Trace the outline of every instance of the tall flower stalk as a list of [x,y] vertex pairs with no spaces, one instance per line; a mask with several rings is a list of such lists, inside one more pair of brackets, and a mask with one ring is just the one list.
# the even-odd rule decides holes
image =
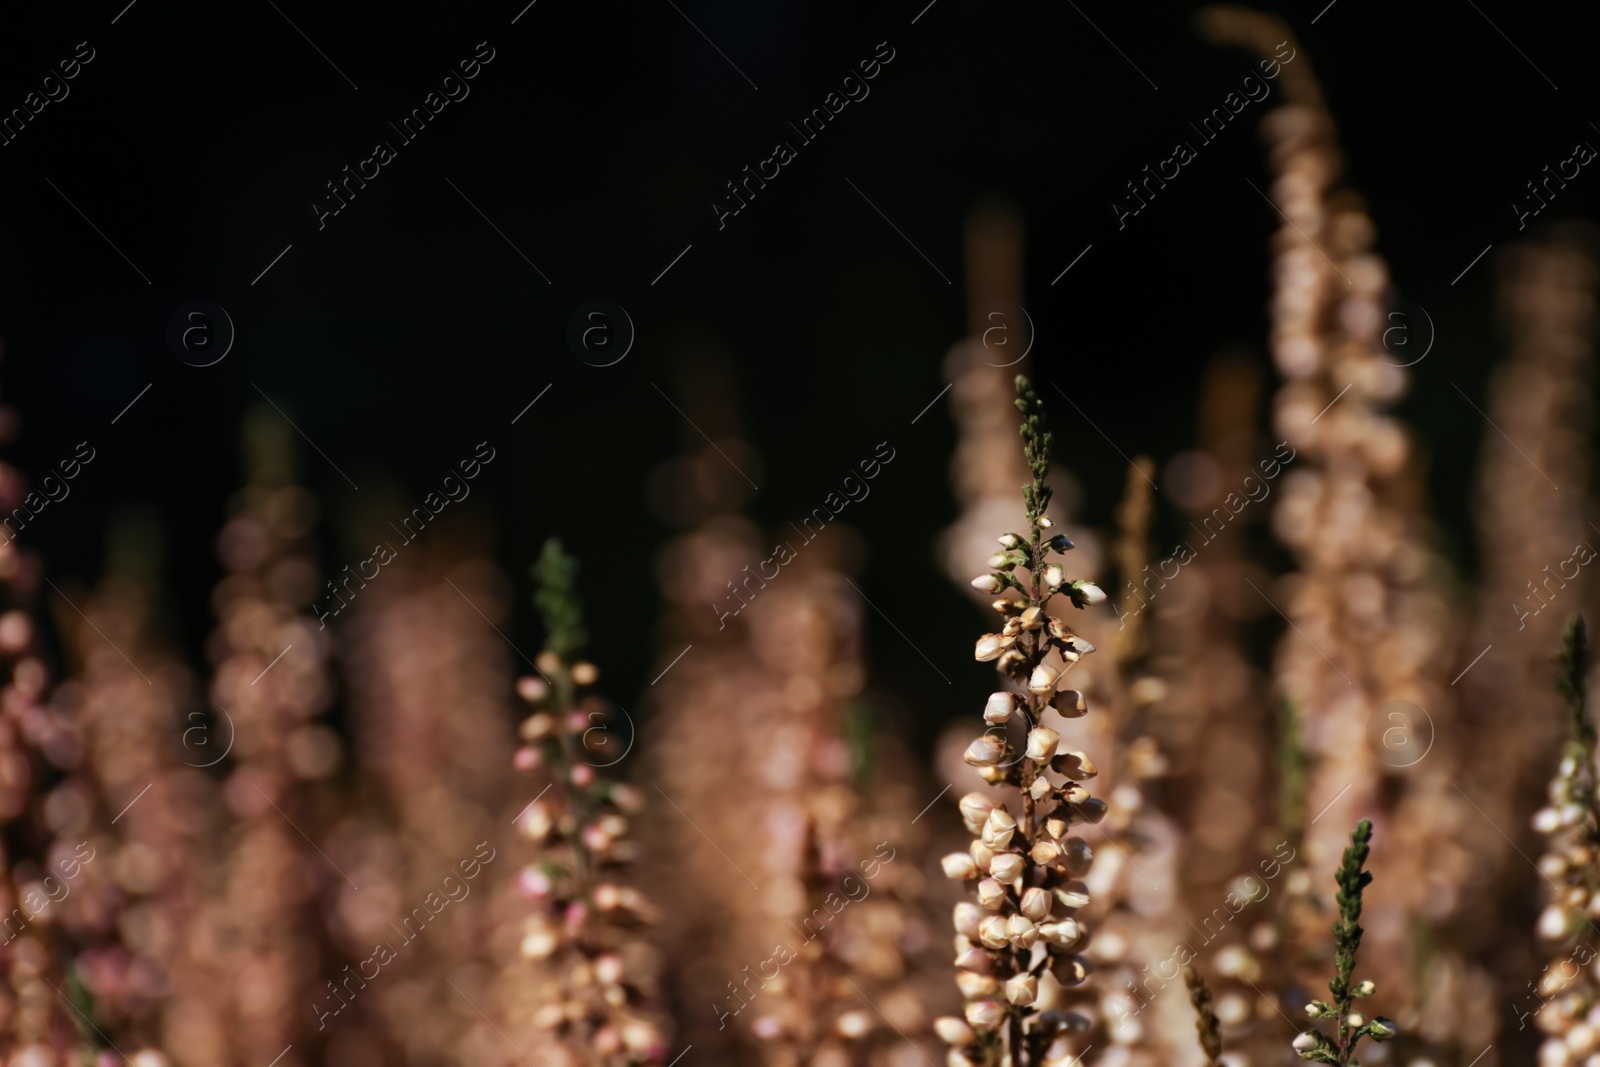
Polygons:
[[1551,962],[1518,999],[1519,1030],[1525,1028],[1529,1015],[1546,1036],[1538,1055],[1543,1065],[1579,1064],[1600,1046],[1594,1023],[1600,992],[1594,969],[1593,917],[1600,909],[1600,868],[1595,858],[1600,842],[1600,813],[1595,770],[1596,728],[1587,715],[1588,636],[1584,618],[1574,615],[1567,624],[1557,662],[1556,689],[1569,709],[1570,737],[1556,774],[1548,785],[1548,804],[1534,815],[1533,827],[1545,837],[1545,850],[1537,866],[1554,889],[1537,923],[1537,934]]
[[1305,1008],[1309,1017],[1333,1021],[1337,1030],[1333,1038],[1315,1029],[1301,1033],[1292,1044],[1302,1059],[1345,1067],[1356,1065],[1355,1051],[1362,1036],[1383,1043],[1399,1032],[1393,1021],[1379,1015],[1369,1019],[1355,1009],[1354,1000],[1372,995],[1376,988],[1371,980],[1354,981],[1353,974],[1364,929],[1359,924],[1365,887],[1372,881],[1372,875],[1363,869],[1369,852],[1372,829],[1370,820],[1359,821],[1336,874],[1338,916],[1332,927],[1335,944],[1335,974],[1328,986],[1333,1001],[1312,1000]]
[[[990,786],[1010,786],[1020,791],[1019,812],[981,792],[968,793],[959,804],[967,829],[977,835],[966,853],[946,855],[942,865],[948,878],[975,881],[976,902],[963,901],[955,907],[957,984],[966,999],[964,1018],[943,1017],[935,1023],[938,1034],[955,1048],[948,1060],[952,1067],[1054,1064],[1070,1059],[1067,1039],[1091,1025],[1084,1015],[1039,1008],[1041,983],[1072,986],[1084,981],[1088,967],[1074,952],[1086,934],[1073,915],[1090,900],[1081,878],[1093,859],[1087,841],[1069,835],[1071,824],[1100,821],[1106,808],[1081,785],[1097,771],[1084,753],[1059,751],[1060,733],[1044,723],[1047,710],[1072,719],[1088,711],[1080,693],[1060,687],[1065,671],[1094,648],[1045,612],[1048,601],[1059,593],[1081,608],[1104,601],[1105,594],[1089,581],[1069,581],[1052,556],[1073,548],[1063,535],[1046,536],[1051,490],[1045,483],[1053,437],[1043,429],[1041,405],[1027,379],[1016,378],[1017,405],[1024,417],[1020,431],[1031,479],[1023,488],[1028,534],[1004,533],[990,572],[972,581],[973,588],[998,596],[992,607],[1006,619],[1001,631],[980,637],[975,654],[978,661],[993,661],[1009,686],[990,695],[983,715],[990,728],[967,749],[965,759]],[[1021,752],[1004,731],[1015,722],[1027,732]]]
[[660,957],[638,931],[657,920],[657,909],[639,890],[620,881],[620,870],[635,858],[638,848],[627,839],[630,818],[644,808],[638,791],[597,774],[595,765],[611,762],[603,703],[585,693],[598,679],[598,668],[578,655],[586,641],[575,585],[577,562],[554,540],[547,542],[534,571],[539,584],[535,600],[547,630],[546,648],[534,661],[540,676],[521,678],[518,694],[537,709],[522,722],[515,764],[521,772],[540,772],[549,782],[516,819],[519,832],[538,846],[536,859],[521,871],[516,888],[534,904],[521,925],[520,961],[506,966],[500,983],[513,1035],[521,1031],[539,1042],[546,1063],[563,1067],[661,1063],[666,1053],[666,1023],[658,1009]]

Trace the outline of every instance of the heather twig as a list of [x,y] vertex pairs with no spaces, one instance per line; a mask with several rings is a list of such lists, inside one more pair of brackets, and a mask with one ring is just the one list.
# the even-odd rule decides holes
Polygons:
[[1196,1013],[1196,1029],[1199,1042],[1205,1054],[1207,1067],[1218,1067],[1222,1050],[1219,1022],[1212,1005],[1211,993],[1198,971],[1191,966],[1186,966],[1182,972],[1191,1001]]
[[1351,836],[1351,844],[1344,850],[1342,864],[1336,873],[1338,917],[1332,925],[1335,947],[1335,974],[1328,984],[1332,1001],[1312,1000],[1305,1009],[1312,1018],[1336,1020],[1336,1039],[1314,1029],[1302,1032],[1292,1045],[1303,1059],[1346,1067],[1356,1065],[1355,1050],[1363,1035],[1380,1042],[1393,1038],[1399,1031],[1392,1021],[1380,1015],[1369,1019],[1354,1009],[1354,1000],[1372,995],[1376,987],[1370,980],[1353,981],[1353,974],[1364,929],[1359,924],[1365,887],[1373,880],[1371,874],[1363,869],[1369,852],[1372,827],[1370,821],[1362,819]]
[[513,1027],[543,1032],[550,1063],[612,1065],[661,1062],[666,1051],[664,1021],[656,1007],[660,958],[637,934],[638,927],[657,921],[657,910],[639,890],[618,880],[619,871],[636,857],[637,849],[627,838],[630,817],[644,808],[638,791],[597,774],[589,744],[605,732],[603,703],[584,694],[598,679],[598,668],[577,656],[586,641],[575,586],[578,563],[553,540],[547,542],[533,572],[539,585],[535,600],[547,630],[546,648],[535,660],[540,677],[523,677],[518,684],[519,696],[538,709],[519,728],[524,744],[514,759],[519,771],[545,771],[550,782],[516,819],[519,832],[539,846],[539,856],[519,875],[518,889],[535,904],[522,926],[521,963],[509,964],[502,986],[510,996]]
[[[990,729],[967,749],[965,758],[990,785],[1009,785],[1021,791],[1020,812],[1014,816],[1004,804],[976,791],[962,798],[960,808],[969,831],[979,836],[966,852],[945,856],[942,867],[951,879],[976,880],[976,901],[956,905],[958,985],[966,999],[965,1020],[947,1016],[936,1021],[937,1032],[953,1046],[951,1067],[1008,1063],[1016,1067],[1064,1061],[1070,1054],[1064,1039],[1089,1027],[1089,1019],[1074,1013],[1038,1010],[1042,982],[1071,987],[1086,978],[1086,963],[1073,953],[1085,935],[1073,914],[1088,903],[1087,888],[1076,879],[1088,870],[1093,854],[1086,841],[1068,834],[1071,824],[1100,821],[1107,809],[1079,783],[1097,772],[1084,753],[1059,751],[1060,733],[1044,723],[1047,710],[1072,719],[1088,712],[1080,693],[1060,687],[1065,671],[1094,648],[1045,612],[1049,600],[1059,592],[1080,608],[1103,602],[1105,594],[1090,581],[1067,581],[1062,566],[1049,558],[1073,548],[1065,535],[1046,536],[1051,489],[1045,483],[1053,437],[1043,428],[1041,405],[1026,378],[1016,378],[1025,459],[1032,478],[1023,488],[1028,534],[1007,533],[998,538],[1002,549],[988,561],[993,570],[971,582],[981,592],[1000,595],[992,607],[1007,619],[1001,631],[980,637],[974,654],[979,661],[992,661],[1011,686],[991,695],[983,712]],[[1005,734],[1006,725],[1018,719],[1028,733],[1022,752]]]

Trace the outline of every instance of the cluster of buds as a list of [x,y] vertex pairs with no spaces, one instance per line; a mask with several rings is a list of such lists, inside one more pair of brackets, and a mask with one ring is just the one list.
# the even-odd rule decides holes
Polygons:
[[[992,693],[983,712],[990,729],[967,749],[964,757],[988,784],[1013,786],[1021,792],[1018,812],[982,793],[970,793],[959,802],[966,828],[977,837],[966,852],[945,856],[941,864],[948,878],[975,882],[975,901],[961,901],[954,910],[957,983],[966,1001],[963,1017],[936,1019],[935,1030],[950,1046],[949,1067],[1054,1065],[1071,1061],[1068,1039],[1092,1025],[1085,1015],[1054,1009],[1056,987],[1073,987],[1087,978],[1088,964],[1077,952],[1087,944],[1088,931],[1075,915],[1090,902],[1082,880],[1094,858],[1087,842],[1068,833],[1074,824],[1099,822],[1107,808],[1083,786],[1098,770],[1085,753],[1061,750],[1059,732],[1044,723],[1047,710],[1071,719],[1087,713],[1082,693],[1060,687],[1067,669],[1094,648],[1045,612],[1049,599],[1060,593],[1081,608],[1104,601],[1105,594],[1091,583],[1067,580],[1060,564],[1050,557],[1073,548],[1064,535],[1047,536],[1049,490],[1044,484],[1051,438],[1040,430],[1039,404],[1025,378],[1017,378],[1025,453],[1034,480],[1023,489],[1031,537],[1005,533],[989,573],[974,580],[974,588],[1003,595],[992,605],[1006,620],[1001,632],[980,638],[975,659],[992,662],[1017,687]],[[1014,722],[1026,732],[1021,752],[1006,733]]]
[[1536,1025],[1547,1035],[1538,1052],[1541,1067],[1557,1067],[1584,1062],[1600,1051],[1600,964],[1593,964],[1595,953],[1585,942],[1595,920],[1600,918],[1600,804],[1597,800],[1595,761],[1596,732],[1586,713],[1587,635],[1583,618],[1575,616],[1567,626],[1559,659],[1558,688],[1570,711],[1571,738],[1548,790],[1548,804],[1533,815],[1533,826],[1545,839],[1545,850],[1537,862],[1541,873],[1554,889],[1536,924],[1538,937],[1558,957],[1546,966],[1538,983],[1528,983],[1539,1004],[1534,1011]]
[[581,641],[571,583],[575,565],[552,541],[540,561],[540,604],[551,632],[549,646],[534,661],[539,674],[518,680],[517,694],[535,709],[521,724],[514,766],[521,772],[545,776],[549,782],[515,819],[518,832],[537,846],[537,857],[517,874],[517,891],[534,906],[521,927],[520,956],[544,976],[530,1002],[516,1006],[533,1028],[549,1038],[562,1063],[612,1066],[661,1063],[667,1050],[664,1022],[658,1008],[660,959],[639,932],[659,918],[657,910],[639,890],[622,882],[621,870],[637,858],[639,849],[628,837],[630,818],[644,810],[643,796],[631,786],[611,781],[596,771],[615,761],[615,735],[608,728],[604,703],[582,692],[598,680],[598,668],[574,655]]

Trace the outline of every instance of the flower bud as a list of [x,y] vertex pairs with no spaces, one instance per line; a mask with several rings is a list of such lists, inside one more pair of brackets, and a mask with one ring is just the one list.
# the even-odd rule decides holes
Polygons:
[[554,820],[551,810],[543,803],[535,802],[524,809],[519,815],[516,821],[516,827],[523,836],[535,841],[544,840],[554,828]]
[[968,853],[950,853],[942,858],[941,865],[946,877],[953,880],[963,880],[975,877],[977,873],[977,864]]
[[977,641],[975,648],[975,659],[980,662],[985,662],[993,660],[1000,656],[1006,647],[1002,644],[1002,634],[986,634]]
[[[969,843],[969,854],[980,871],[987,871],[997,851],[981,841],[975,839]],[[975,833],[982,830],[981,822]]]
[[994,995],[1000,989],[999,980],[992,976],[965,971],[957,972],[956,983],[963,998],[970,1000]]
[[1080,876],[1088,871],[1092,865],[1093,859],[1093,850],[1087,841],[1081,838],[1071,838],[1066,843],[1066,867],[1072,874]]
[[580,686],[588,686],[594,684],[598,679],[599,675],[598,668],[592,663],[585,661],[574,664],[571,670],[571,678],[574,684]]
[[1053,901],[1050,893],[1045,889],[1038,887],[1030,887],[1023,892],[1021,899],[1020,910],[1025,917],[1037,923],[1046,918],[1050,913]]
[[1060,844],[1047,838],[1042,838],[1035,843],[1030,851],[1030,858],[1037,864],[1048,867],[1056,865],[1064,854],[1064,850]]
[[1365,997],[1373,995],[1375,991],[1375,985],[1373,981],[1369,980],[1363,980],[1354,986],[1352,993],[1354,997]]
[[1017,620],[1022,628],[1030,631],[1040,629],[1044,624],[1046,616],[1042,608],[1035,606],[1030,606],[1021,613]]
[[1360,1012],[1352,1012],[1345,1018],[1349,1028],[1356,1029],[1366,1025],[1366,1019]]
[[535,704],[543,700],[550,690],[547,684],[542,678],[534,676],[523,676],[517,680],[516,689],[518,696],[528,703]]
[[958,803],[958,807],[965,820],[982,822],[996,805],[995,801],[984,794],[973,792],[962,797]]
[[1037,998],[1038,988],[1038,980],[1030,974],[1023,973],[1015,975],[1007,980],[1004,987],[1007,1000],[1013,1005],[1026,1006],[1033,1004]]
[[1081,939],[1082,929],[1076,920],[1069,918],[1045,923],[1040,926],[1040,936],[1047,941],[1062,948],[1071,948]]
[[1097,647],[1080,635],[1070,634],[1061,643],[1065,653],[1076,657],[1092,653]]
[[1007,947],[1010,941],[1007,919],[1001,916],[989,916],[979,924],[978,933],[979,941],[984,947],[997,950]]
[[1053,591],[1060,589],[1065,580],[1063,568],[1056,564],[1050,564],[1045,567],[1043,573],[1043,580],[1046,587]]
[[973,1060],[959,1049],[951,1048],[947,1050],[945,1063],[947,1067],[977,1067]]
[[994,692],[988,699],[983,716],[986,722],[997,725],[1007,722],[1011,717],[1015,708],[1015,699],[1012,693],[1006,692]]
[[993,967],[993,958],[989,953],[980,948],[972,947],[960,953],[954,961],[954,965],[957,969],[983,975],[991,974]]
[[999,741],[986,735],[973,740],[962,757],[970,766],[992,766],[998,764],[1005,754],[1005,746]]
[[1398,1029],[1394,1022],[1386,1017],[1378,1016],[1373,1019],[1368,1028],[1368,1034],[1375,1041],[1385,1041],[1397,1035]]
[[1001,615],[1008,615],[1016,613],[1021,606],[1019,602],[1006,598],[1001,598],[991,602],[991,608]]
[[988,1000],[980,1000],[967,1003],[965,1007],[966,1020],[975,1031],[992,1031],[998,1029],[1005,1020],[1007,1014],[1005,1008],[996,1002]]
[[1565,910],[1557,904],[1550,904],[1541,913],[1536,924],[1536,931],[1540,937],[1551,940],[1561,939],[1567,935],[1571,926],[1571,922]]
[[1082,692],[1074,690],[1060,690],[1055,695],[1051,702],[1052,707],[1065,718],[1076,718],[1085,715],[1088,710]]
[[1002,552],[995,554],[988,558],[987,565],[998,570],[1003,569],[1008,569],[1016,564],[1011,563],[1010,558],[1007,553]]
[[1021,875],[1025,864],[1022,856],[1015,853],[1005,852],[996,852],[988,865],[989,872],[996,881],[1006,884],[1011,884]]
[[978,939],[980,935],[980,924],[987,917],[982,909],[970,902],[963,901],[956,904],[953,910],[953,927],[960,934],[970,939]]
[[999,882],[992,878],[984,878],[977,887],[977,899],[980,906],[990,911],[999,911],[1006,901],[1006,890]]
[[1098,772],[1097,765],[1084,753],[1076,751],[1061,752],[1052,762],[1052,769],[1069,779],[1076,781],[1084,781],[1094,778]]
[[1055,895],[1064,907],[1071,909],[1080,909],[1086,907],[1090,902],[1090,895],[1087,887],[1083,882],[1073,881],[1055,889]]
[[1097,605],[1105,601],[1107,597],[1104,591],[1092,582],[1079,580],[1070,584],[1070,596],[1074,603],[1080,607]]
[[1040,762],[1048,761],[1054,757],[1060,738],[1059,733],[1048,727],[1040,726],[1031,730],[1028,736],[1026,753],[1028,758]]
[[1080,984],[1085,981],[1090,972],[1087,961],[1081,956],[1073,955],[1063,955],[1053,959],[1050,966],[1052,975],[1060,986],[1069,988]]
[[997,785],[1007,782],[1009,775],[1005,768],[998,766],[986,766],[978,769],[978,776],[987,783],[993,785]]
[[1018,825],[1003,806],[998,806],[989,813],[982,834],[982,842],[997,850],[1007,848]]
[[863,1010],[855,1010],[842,1013],[835,1021],[835,1029],[843,1038],[857,1040],[866,1036],[872,1031],[875,1021],[871,1014]]
[[1010,941],[1020,948],[1030,948],[1037,939],[1037,928],[1034,923],[1023,915],[1012,915],[1006,922]]
[[1046,543],[1050,549],[1058,553],[1063,553],[1072,549],[1075,547],[1073,542],[1063,534],[1057,534],[1050,538]]
[[1075,814],[1079,816],[1081,821],[1091,824],[1097,824],[1102,821],[1108,811],[1108,806],[1105,801],[1098,798],[1088,798],[1075,805]]
[[946,1043],[955,1046],[966,1046],[972,1044],[976,1039],[974,1032],[966,1022],[956,1017],[943,1016],[933,1020],[933,1027],[937,1036]]
[[556,730],[556,718],[545,711],[528,716],[521,724],[518,732],[523,740],[531,743],[553,735]]
[[1017,534],[1009,532],[998,537],[998,542],[1004,548],[1009,549],[1013,549],[1024,543],[1024,539]]
[[1003,575],[996,573],[990,573],[974,578],[970,583],[973,588],[986,593],[998,593],[1006,587],[1006,581]]
[[1316,1048],[1319,1043],[1317,1038],[1321,1036],[1313,1031],[1300,1033],[1292,1042],[1293,1049],[1302,1054]]
[[1036,802],[1042,802],[1051,792],[1053,787],[1047,777],[1042,774],[1035,778],[1033,782],[1028,788],[1028,792]]
[[1053,692],[1060,673],[1057,669],[1048,664],[1040,664],[1033,669],[1027,687],[1035,694],[1049,694]]

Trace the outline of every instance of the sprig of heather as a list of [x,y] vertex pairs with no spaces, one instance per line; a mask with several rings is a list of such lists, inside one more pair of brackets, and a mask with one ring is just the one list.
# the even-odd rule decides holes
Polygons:
[[1363,869],[1369,853],[1372,828],[1370,821],[1362,819],[1351,835],[1351,844],[1344,850],[1342,864],[1336,873],[1338,917],[1332,926],[1335,944],[1335,974],[1328,984],[1333,1001],[1312,1000],[1305,1008],[1311,1018],[1336,1020],[1335,1039],[1317,1030],[1304,1031],[1294,1039],[1292,1046],[1302,1059],[1345,1067],[1356,1065],[1355,1050],[1362,1036],[1381,1042],[1390,1040],[1399,1032],[1394,1022],[1380,1015],[1369,1019],[1354,1009],[1354,1000],[1372,995],[1376,989],[1372,980],[1353,981],[1353,972],[1364,929],[1359,924],[1365,887],[1371,883],[1372,875]]
[[1186,966],[1183,970],[1184,981],[1196,1014],[1196,1028],[1198,1040],[1205,1055],[1207,1067],[1219,1067],[1222,1050],[1219,1020],[1213,1008],[1212,996],[1203,978],[1193,966]]
[[[959,805],[968,830],[977,836],[967,852],[948,855],[941,861],[947,877],[975,882],[975,900],[955,905],[957,984],[966,999],[964,1016],[936,1019],[935,1029],[952,1047],[950,1067],[1053,1065],[1070,1061],[1067,1038],[1088,1028],[1090,1020],[1077,1013],[1040,1009],[1041,983],[1074,986],[1086,978],[1088,965],[1074,951],[1087,936],[1074,914],[1088,903],[1087,889],[1079,879],[1088,870],[1093,854],[1086,841],[1068,834],[1072,824],[1100,821],[1107,807],[1080,784],[1098,773],[1087,754],[1059,750],[1060,733],[1043,723],[1047,709],[1072,719],[1088,712],[1081,693],[1059,688],[1065,670],[1094,648],[1046,612],[1048,602],[1059,593],[1081,608],[1104,601],[1106,595],[1090,581],[1068,581],[1062,566],[1051,558],[1073,548],[1066,536],[1044,534],[1053,524],[1046,514],[1052,492],[1045,482],[1053,440],[1043,427],[1042,406],[1026,378],[1016,378],[1024,453],[1032,480],[1022,487],[1029,534],[1004,533],[989,572],[971,582],[980,591],[999,595],[992,607],[1006,619],[1001,631],[980,637],[974,654],[980,662],[993,662],[1009,685],[991,695],[983,713],[990,728],[967,749],[965,759],[989,785],[1009,785],[1021,791],[1020,813],[978,791],[963,797]],[[1004,732],[1014,720],[1028,730],[1024,749],[1019,753]]]
[[528,1022],[559,1046],[559,1063],[613,1065],[661,1063],[666,1051],[665,1020],[658,1007],[659,957],[637,932],[658,918],[657,910],[638,889],[620,883],[619,872],[636,857],[637,849],[628,839],[629,818],[643,809],[642,797],[630,786],[605,780],[584,757],[607,712],[603,703],[586,692],[598,679],[598,668],[577,656],[586,641],[575,586],[578,563],[553,540],[547,542],[533,572],[539,584],[535,600],[547,630],[546,648],[534,661],[540,676],[519,679],[518,694],[536,710],[522,722],[515,766],[526,773],[542,771],[550,782],[517,818],[517,830],[539,846],[539,856],[519,875],[518,888],[536,904],[524,923],[520,954],[539,972],[534,980],[518,983],[529,995],[511,1007],[515,1022]]

